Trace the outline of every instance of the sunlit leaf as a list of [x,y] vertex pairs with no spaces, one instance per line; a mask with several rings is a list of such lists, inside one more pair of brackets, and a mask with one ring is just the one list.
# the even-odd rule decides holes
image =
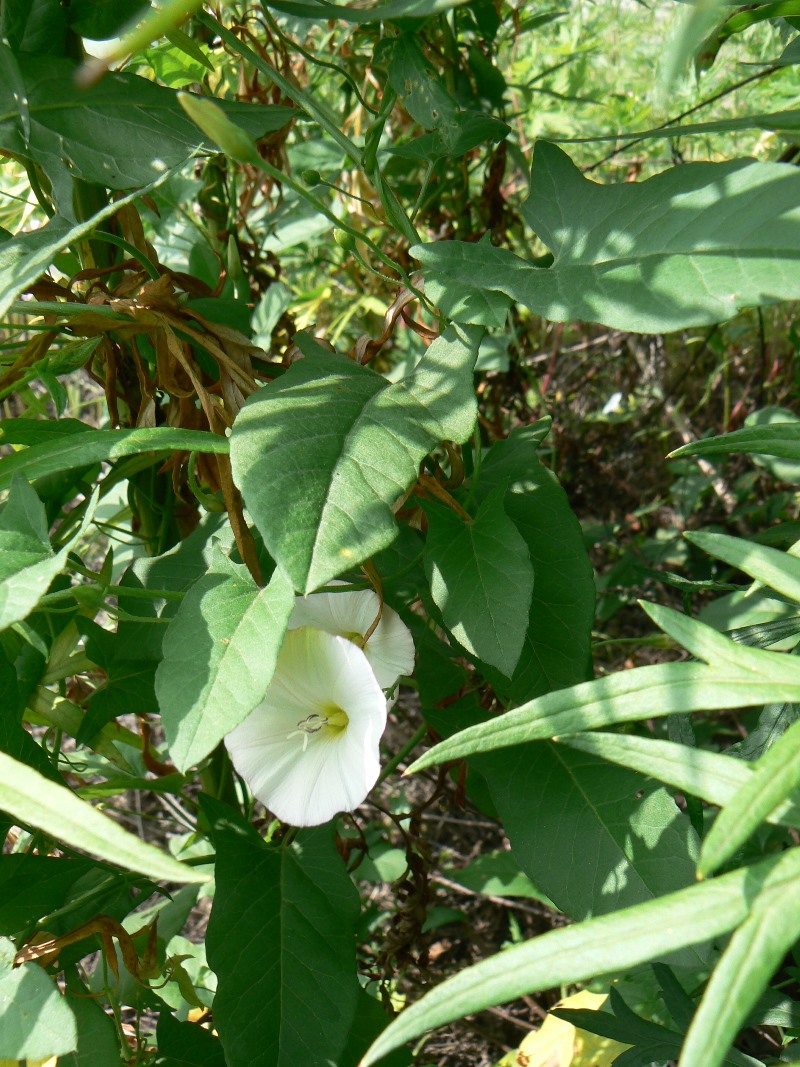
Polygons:
[[800,601],[800,560],[795,556],[755,542],[722,534],[697,531],[684,534],[687,540],[712,556],[722,560],[791,600]]
[[442,282],[446,275],[455,288],[499,290],[543,317],[556,321],[587,320],[630,331],[659,332],[724,321],[742,308],[800,297],[799,208],[800,175],[789,165],[741,160],[725,163],[692,163],[669,169],[644,182],[600,185],[586,179],[563,151],[544,141],[536,145],[529,198],[523,209],[526,221],[554,256],[552,265],[544,268],[506,249],[465,242],[442,242],[412,247],[411,253]]
[[710,980],[686,1038],[679,1061],[679,1067],[717,1067],[722,1061],[764,989],[787,953],[800,936],[800,911],[797,907],[796,888],[785,884],[776,886],[758,895],[752,906],[752,911],[733,935]]
[[74,1016],[55,983],[36,963],[30,963],[14,969],[15,946],[7,938],[0,938],[0,1043],[0,1058],[15,1061],[22,1059],[43,1060],[49,1057],[68,1053],[76,1048],[77,1034]]
[[398,532],[392,508],[416,479],[420,460],[441,440],[464,441],[472,430],[476,410],[471,371],[477,354],[478,334],[452,328],[430,346],[410,375],[394,385],[373,371],[314,346],[278,380],[250,397],[236,420],[231,439],[231,460],[235,479],[269,551],[302,593],[311,592],[390,544]]
[[[753,774],[752,765],[744,760],[698,748],[664,740],[627,734],[596,731],[576,734],[560,739],[560,743],[572,748],[593,754],[669,784],[682,791],[720,807],[730,803],[750,780]],[[789,802],[776,805],[766,817],[766,821],[800,829],[800,807]]]
[[701,884],[695,885],[656,900],[581,923],[551,931],[508,949],[447,979],[400,1014],[380,1036],[363,1059],[360,1067],[376,1065],[384,1054],[431,1029],[490,1006],[541,990],[614,972],[626,971],[638,964],[727,933],[745,921],[759,896],[779,888],[786,893],[796,892],[796,880],[800,873],[800,850],[794,850]]
[[263,697],[270,682],[287,623],[294,604],[293,588],[280,570],[276,570],[267,588],[259,589],[244,566],[234,564],[218,553],[208,574],[190,587],[164,637],[163,657],[156,674],[156,689],[171,756],[179,770],[186,770],[209,754],[224,737],[243,721]]
[[8,487],[15,473],[21,471],[31,480],[70,469],[89,466],[98,462],[146,452],[170,451],[175,450],[227,454],[229,447],[228,439],[211,433],[164,426],[138,429],[96,430],[87,427],[85,433],[60,435],[58,440],[48,440],[6,457],[0,463],[0,489]]
[[756,830],[764,820],[800,786],[800,722],[795,722],[784,734],[754,765],[749,779],[719,814],[704,841],[698,871],[704,875],[710,874],[735,853],[738,849]]
[[207,881],[206,876],[174,859],[168,854],[141,840],[77,797],[68,789],[54,783],[32,769],[0,752],[0,810],[5,811],[21,824],[39,829],[65,844],[123,868],[143,874],[155,879],[183,883]]

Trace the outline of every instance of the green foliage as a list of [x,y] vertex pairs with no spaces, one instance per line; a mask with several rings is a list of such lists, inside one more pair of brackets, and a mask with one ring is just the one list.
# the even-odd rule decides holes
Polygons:
[[[677,1059],[681,1067],[763,1067],[796,1058],[800,691],[798,331],[798,88],[798,4],[558,5],[540,9],[481,0],[392,0],[368,6],[277,0],[255,6],[133,0],[0,0],[0,316],[0,1061],[58,1059],[61,1066],[405,1067],[472,1062],[456,1020],[520,997],[600,979],[612,990],[606,1010],[564,1012],[573,1023],[628,1045],[618,1067]],[[523,1001],[491,1024],[528,1017]],[[440,1046],[424,1033],[455,1022]]]
[[267,588],[259,589],[244,566],[235,566],[221,552],[212,560],[209,572],[190,587],[164,637],[163,656],[156,674],[156,690],[171,755],[182,772],[207,756],[225,736],[239,724],[260,701],[269,684],[294,600],[292,587],[282,573],[276,570]]
[[217,854],[217,894],[208,932],[209,961],[219,978],[215,1015],[227,1061],[252,1063],[256,1067],[279,1067],[299,1062],[336,1062],[354,1019],[359,988],[354,971],[355,956],[354,925],[358,910],[356,892],[337,855],[330,830],[320,829],[301,834],[291,848],[269,848],[252,830],[218,804],[206,804]]
[[[432,345],[408,377],[394,385],[370,370],[323,352],[315,345],[306,346],[304,357],[273,388],[257,395],[244,407],[231,439],[231,460],[235,478],[269,550],[300,592],[309,593],[390,544],[397,532],[390,505],[413,484],[419,461],[442,439],[464,442],[471,432],[476,408],[469,381],[476,354],[476,333],[453,329]],[[272,478],[263,479],[264,464],[273,470]]]
[[526,543],[503,509],[505,486],[501,486],[483,501],[474,519],[466,523],[448,508],[435,504],[426,507],[428,522],[425,561],[433,600],[441,611],[444,623],[459,643],[480,660],[497,668],[510,679],[519,660],[526,631],[534,583],[534,575]]
[[77,1036],[74,1016],[50,980],[42,972],[28,968],[21,970],[13,968],[15,951],[13,944],[5,938],[0,938],[0,991],[3,1025],[0,1035],[0,1054],[3,1058],[17,1060],[21,1058],[42,1059],[71,1052],[77,1047]]

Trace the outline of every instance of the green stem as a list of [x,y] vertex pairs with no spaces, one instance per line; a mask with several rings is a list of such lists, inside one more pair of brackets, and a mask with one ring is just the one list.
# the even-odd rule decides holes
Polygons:
[[381,783],[392,774],[395,770],[420,743],[424,739],[428,732],[428,728],[427,724],[422,724],[417,730],[413,736],[385,766],[379,778],[379,783]]

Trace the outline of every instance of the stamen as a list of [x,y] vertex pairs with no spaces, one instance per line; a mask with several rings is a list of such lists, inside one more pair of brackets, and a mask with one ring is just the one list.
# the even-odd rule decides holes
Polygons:
[[298,729],[286,736],[288,740],[299,734],[303,734],[303,752],[307,750],[310,735],[319,732],[328,722],[327,718],[317,713],[313,713],[297,723]]

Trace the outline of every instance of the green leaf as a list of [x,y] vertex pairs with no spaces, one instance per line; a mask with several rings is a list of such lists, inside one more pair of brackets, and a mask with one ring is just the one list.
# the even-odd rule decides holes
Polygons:
[[505,485],[500,485],[483,501],[473,521],[465,522],[450,509],[434,503],[425,505],[428,529],[424,560],[433,599],[441,611],[444,624],[462,646],[479,659],[494,666],[510,679],[519,659],[525,637],[534,583],[534,574],[526,543],[504,511]]
[[53,980],[35,963],[29,963],[17,968],[13,967],[15,952],[14,944],[6,938],[0,938],[0,1059],[13,1060],[23,1059],[40,1060],[69,1053],[76,1048],[77,1034],[74,1016]]
[[31,480],[66,470],[89,466],[95,463],[141,453],[180,450],[219,454],[227,454],[229,449],[228,439],[208,432],[165,427],[124,430],[94,430],[87,428],[84,434],[61,435],[57,441],[46,441],[4,458],[0,470],[0,490],[8,487],[15,472],[22,471]]
[[691,455],[695,456],[726,455],[736,453],[744,453],[756,456],[774,456],[785,459],[800,461],[800,421],[747,427],[724,435],[689,443],[669,453],[668,458],[678,458]]
[[478,894],[499,897],[519,897],[536,899],[546,904],[551,904],[543,893],[535,887],[528,876],[523,873],[511,853],[504,851],[490,851],[482,854],[463,867],[459,868],[444,866],[441,873],[450,880]]
[[602,186],[585,179],[566,154],[550,143],[536,144],[530,196],[523,209],[525,219],[555,258],[547,270],[504,249],[475,244],[446,242],[412,247],[411,253],[441,278],[446,272],[453,286],[501,291],[543,317],[558,321],[585,319],[628,331],[661,332],[724,321],[743,308],[800,297],[800,207],[800,176],[791,165],[743,161],[723,163],[694,163],[672,168],[644,182]]
[[[487,779],[518,863],[532,881],[560,910],[574,919],[582,919],[646,901],[693,883],[699,845],[688,818],[664,789],[653,789],[639,776],[590,755],[580,754],[547,742],[506,751],[489,763],[477,758],[473,764]],[[683,965],[702,966],[702,958],[693,953],[680,961]]]
[[0,631],[24,619],[46,593],[53,579],[64,569],[68,554],[84,535],[92,521],[99,491],[95,489],[79,529],[57,553],[53,552],[48,533],[44,506],[23,476],[18,474],[13,480],[8,500],[0,513]]
[[749,779],[735,796],[720,812],[705,839],[697,872],[704,876],[712,873],[728,860],[774,810],[787,799],[800,784],[800,722],[795,722],[775,744],[755,763]]
[[391,507],[416,480],[419,462],[440,440],[465,441],[473,428],[476,406],[471,377],[479,338],[477,333],[452,327],[429,347],[411,375],[394,385],[370,369],[302,341],[308,352],[286,374],[248,399],[235,422],[231,438],[231,461],[235,480],[271,554],[294,582],[295,589],[307,594],[390,544],[398,533]]
[[[754,772],[746,761],[721,754],[664,740],[618,733],[591,732],[577,734],[559,739],[560,743],[572,748],[595,755],[666,783],[684,792],[721,807],[731,802],[750,780]],[[800,829],[800,806],[787,802],[775,806],[765,818],[768,822]]]
[[50,267],[56,255],[72,244],[85,238],[104,221],[114,215],[120,208],[155,189],[170,177],[172,171],[167,171],[144,188],[108,205],[84,221],[73,223],[67,219],[57,216],[44,226],[27,233],[19,233],[0,244],[0,317],[5,318],[6,314],[18,295],[24,291]]
[[244,566],[233,564],[219,551],[212,563],[212,570],[189,589],[163,638],[163,658],[156,671],[156,690],[172,760],[182,772],[206,757],[229,732],[239,725],[263,698],[270,681],[294,603],[294,590],[286,577],[277,568],[266,588],[259,589]]
[[89,40],[105,40],[115,37],[131,22],[145,13],[150,7],[149,0],[71,0],[68,10],[72,31]]
[[213,825],[213,838],[217,851],[216,878],[217,891],[208,928],[207,947],[209,964],[219,977],[213,1013],[228,1062],[257,1067],[295,1067],[299,1064],[337,1063],[351,1027],[360,990],[356,975],[354,927],[358,913],[358,895],[336,850],[331,827],[301,832],[290,847],[269,847],[232,810],[204,796],[203,805]]
[[797,885],[792,886],[780,885],[759,894],[752,907],[751,913],[733,935],[710,980],[686,1038],[679,1062],[680,1067],[715,1067],[722,1063],[728,1050],[786,954],[800,937],[800,911],[797,907]]
[[[363,1053],[388,1023],[389,1017],[378,1000],[360,988],[357,1007],[351,1031],[346,1045],[336,1067],[357,1067]],[[413,1067],[412,1052],[406,1048],[390,1054],[383,1062],[383,1067]]]
[[95,866],[88,861],[63,857],[57,858],[27,853],[0,855],[0,934],[15,934],[63,905],[76,881],[86,875]]
[[[29,133],[25,134],[15,100],[15,87],[0,69],[0,148],[33,160],[50,173],[62,169],[66,160],[72,175],[114,190],[145,186],[183,161],[204,143],[216,149],[212,139],[200,137],[197,127],[183,114],[175,92],[136,75],[108,71],[100,83],[87,89],[76,85],[78,64],[67,59],[20,53],[16,58],[26,93]],[[284,127],[296,114],[293,109],[220,100],[216,103],[251,136],[260,137]]]
[[69,14],[65,8],[51,0],[5,0],[0,7],[0,38],[8,43],[15,51],[34,52],[62,56],[64,51]]
[[640,602],[640,606],[660,628],[695,657],[714,666],[727,665],[733,672],[743,674],[751,673],[757,676],[766,669],[771,669],[773,680],[779,675],[787,678],[790,685],[798,675],[794,665],[784,655],[777,658],[775,653],[765,653],[771,658],[766,661],[764,651],[733,640],[729,636],[719,633],[714,627],[665,606]]
[[221,1041],[207,1029],[195,1023],[179,1021],[167,1011],[162,1011],[159,1016],[157,1032],[159,1055],[159,1065],[165,1067],[227,1067]]
[[469,0],[389,0],[364,8],[351,5],[342,5],[312,0],[269,0],[267,7],[297,17],[327,20],[335,17],[343,21],[362,24],[380,21],[414,18],[426,18],[436,14],[440,14],[465,4]]
[[68,1002],[76,1021],[78,1033],[76,1051],[59,1059],[58,1067],[125,1067],[120,1055],[119,1044],[115,1022],[92,996],[90,991],[76,978],[67,977],[68,990],[71,995]]
[[795,658],[759,651],[758,655],[769,657],[761,675],[736,674],[726,665],[715,667],[694,663],[674,663],[648,666],[620,672],[540,697],[502,715],[463,731],[435,746],[416,761],[405,773],[413,773],[432,765],[526,742],[564,736],[614,724],[691,711],[705,711],[760,705],[773,701],[800,700],[800,669],[793,665],[793,678],[774,679],[770,674],[774,664],[777,670]]
[[5,811],[21,824],[39,829],[68,846],[81,850],[108,862],[155,879],[183,883],[205,882],[208,877],[180,863],[169,855],[142,841],[81,800],[65,787],[57,785],[30,768],[0,752],[0,810]]
[[514,429],[506,440],[494,444],[483,462],[478,487],[478,498],[502,484],[507,487],[504,509],[526,542],[534,570],[535,581],[520,659],[509,685],[504,678],[491,679],[498,689],[517,704],[591,677],[591,639],[596,593],[592,570],[580,526],[565,493],[551,472],[540,463],[535,453],[550,424],[544,421],[531,426]]
[[[210,570],[212,559],[218,548],[228,552],[233,542],[233,534],[226,517],[218,513],[210,513],[203,517],[195,530],[168,552],[158,557],[139,558],[127,569],[118,586],[119,607],[136,618],[121,618],[118,624],[116,642],[128,654],[134,654],[139,661],[149,660],[156,664],[161,660],[165,626],[151,621],[160,619],[165,623],[177,613],[181,597],[167,599],[157,594],[164,592],[175,594],[183,593]],[[150,595],[142,596],[144,590]]]
[[443,80],[425,56],[416,33],[401,34],[396,40],[388,72],[390,82],[396,93],[403,98],[406,109],[413,119],[426,129],[441,129],[454,120],[458,110],[458,105],[443,84]]
[[80,742],[89,744],[108,722],[122,715],[131,714],[147,715],[157,713],[158,707],[154,689],[155,664],[151,659],[141,658],[135,645],[125,642],[118,629],[117,635],[104,630],[88,619],[80,618],[75,622],[84,637],[84,646],[87,657],[101,668],[106,676],[105,686],[97,689],[88,702],[85,715],[76,739]]
[[800,602],[800,559],[788,553],[744,539],[721,534],[701,532],[684,534],[687,540],[712,556],[722,560],[791,600]]
[[361,1067],[371,1067],[385,1054],[430,1029],[472,1013],[530,993],[615,972],[626,971],[639,964],[722,935],[746,921],[758,896],[777,887],[796,895],[796,881],[800,874],[800,850],[795,850],[637,906],[571,926],[556,929],[515,946],[444,981],[399,1015],[377,1040],[362,1061]]

